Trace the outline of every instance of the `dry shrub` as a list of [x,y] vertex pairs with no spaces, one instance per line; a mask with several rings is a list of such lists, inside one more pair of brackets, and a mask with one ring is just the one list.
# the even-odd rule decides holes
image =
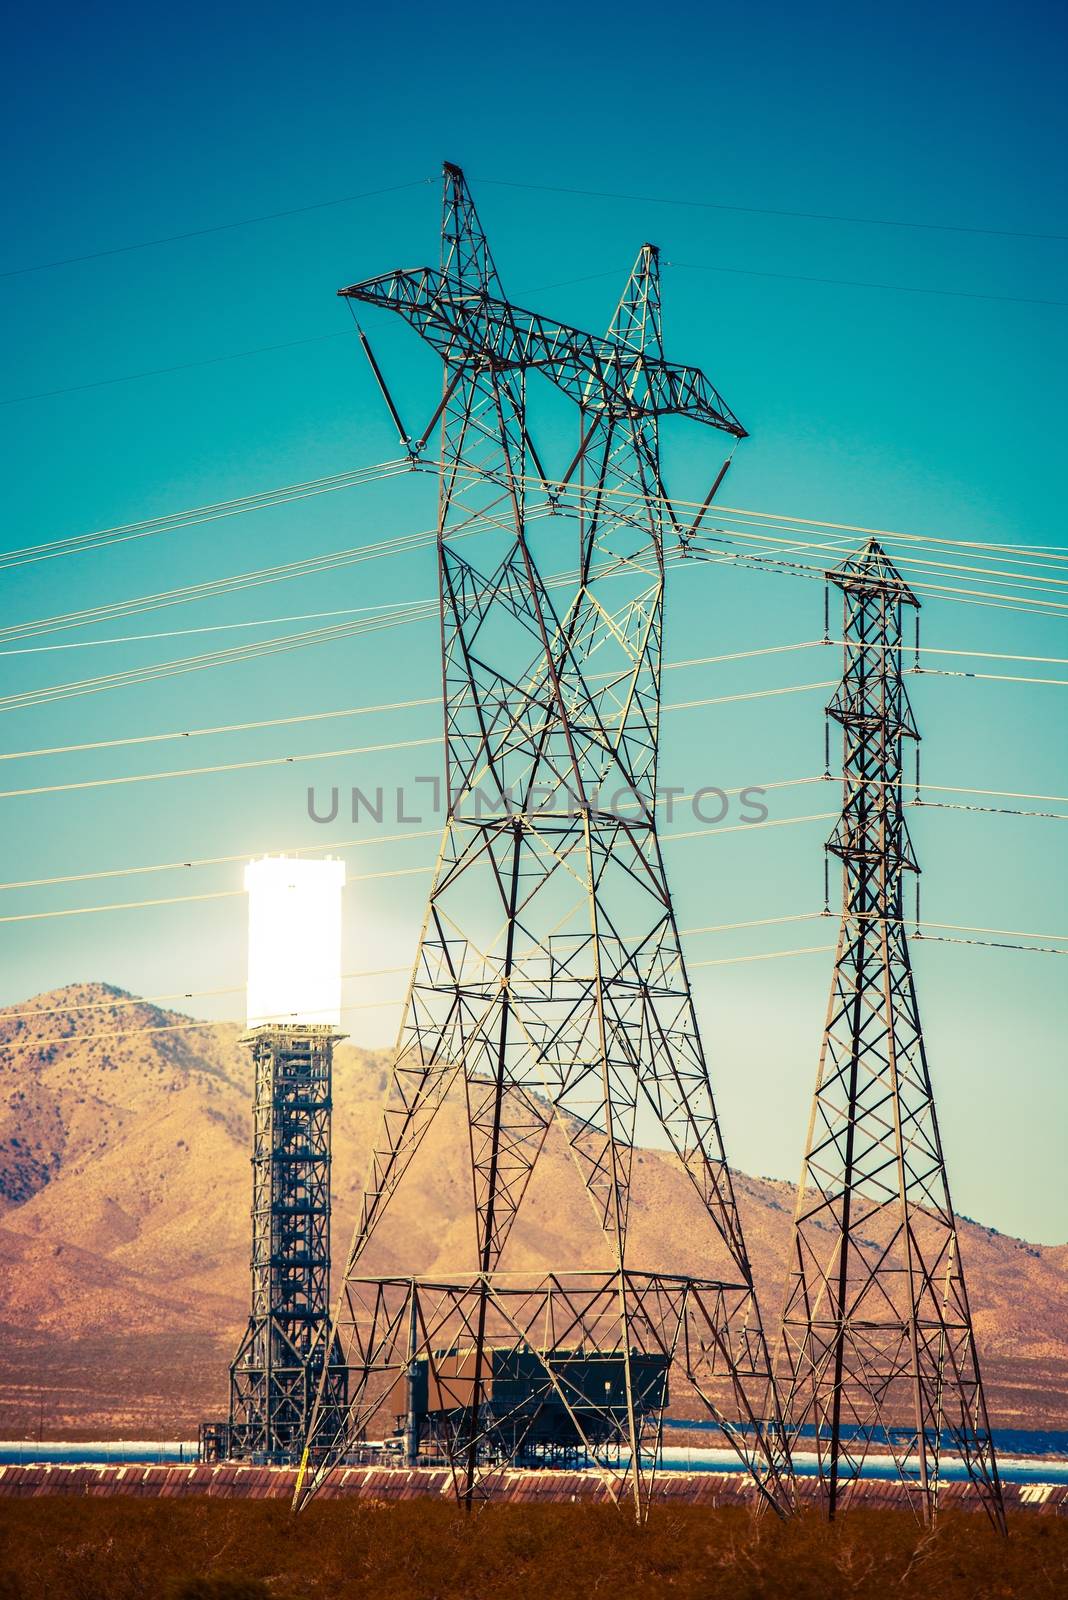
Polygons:
[[175,1580],[167,1584],[164,1593],[167,1600],[272,1600],[272,1590],[262,1581],[255,1578],[202,1576]]
[[656,1506],[647,1526],[639,1529],[623,1510],[598,1505],[491,1505],[468,1517],[437,1499],[380,1505],[352,1500],[316,1502],[295,1520],[284,1502],[45,1498],[0,1501],[0,1566],[8,1575],[0,1600],[371,1600],[554,1600],[579,1594],[615,1600],[892,1600],[918,1596],[940,1600],[1060,1600],[1068,1594],[1068,1519],[1018,1513],[1008,1542],[997,1537],[980,1514],[948,1514],[933,1534],[925,1533],[907,1511],[857,1509],[830,1527],[811,1510],[786,1523],[736,1507]]

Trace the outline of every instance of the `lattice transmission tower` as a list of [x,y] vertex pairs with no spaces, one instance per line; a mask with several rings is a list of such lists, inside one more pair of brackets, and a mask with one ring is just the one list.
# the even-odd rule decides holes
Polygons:
[[[656,809],[665,530],[684,535],[660,478],[659,424],[664,416],[689,417],[738,440],[745,432],[700,370],[666,360],[662,346],[657,249],[643,246],[606,335],[593,335],[519,308],[506,298],[461,171],[445,166],[441,267],[390,273],[340,291],[347,299],[394,312],[413,326],[444,364],[442,400],[418,441],[400,430],[415,459],[439,422],[439,554],[448,815],[392,1070],[391,1087],[333,1326],[347,1362],[348,1400],[342,1425],[328,1443],[316,1415],[295,1498],[299,1507],[362,1440],[395,1430],[408,1462],[446,1462],[461,1503],[484,1495],[502,1465],[588,1460],[642,1516],[651,1495],[670,1393],[672,1413],[717,1420],[753,1476],[761,1502],[785,1506],[790,1492],[765,1340],[658,839]],[[369,1276],[363,1259],[429,1128],[459,1098],[471,1171],[470,1229],[462,1260],[432,1274]],[[598,1244],[593,1265],[574,1241],[565,1261],[509,1270],[506,1252],[537,1164],[558,1147]],[[633,1195],[653,1168],[676,1203],[682,1271],[636,1256]],[[529,430],[528,374],[568,402],[571,465],[548,480]],[[636,1157],[636,1145],[660,1142],[664,1155]],[[400,416],[372,357],[395,422]]]
[[844,672],[827,714],[842,730],[843,811],[826,849],[843,864],[841,927],[798,1199],[780,1352],[779,1384],[787,1430],[798,1448],[814,1447],[800,1432],[813,1433],[827,1510],[833,1518],[871,1454],[889,1454],[926,1522],[934,1519],[944,1454],[961,1458],[993,1522],[1004,1531],[1004,1512],[920,1019],[905,923],[905,887],[919,872],[904,813],[905,755],[920,739],[904,684],[902,614],[918,614],[918,601],[874,538],[827,576],[844,596]]

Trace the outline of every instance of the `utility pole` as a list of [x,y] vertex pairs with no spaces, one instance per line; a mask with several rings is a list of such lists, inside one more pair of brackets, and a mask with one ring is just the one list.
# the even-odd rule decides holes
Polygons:
[[[393,1065],[391,1087],[333,1326],[348,1369],[348,1409],[332,1441],[315,1420],[295,1496],[301,1506],[374,1419],[405,1406],[409,1460],[420,1435],[411,1411],[417,1370],[430,1396],[424,1429],[448,1463],[459,1502],[470,1505],[499,1465],[582,1453],[643,1517],[652,1491],[668,1397],[718,1421],[753,1477],[759,1499],[782,1508],[790,1497],[764,1336],[660,849],[656,811],[665,532],[681,532],[660,475],[659,426],[665,416],[688,417],[738,440],[745,432],[700,370],[666,360],[661,337],[658,251],[643,245],[606,335],[593,335],[522,309],[506,298],[462,172],[446,165],[440,267],[393,272],[340,291],[352,303],[389,310],[411,324],[443,362],[442,400],[414,444],[376,363],[374,373],[413,460],[439,424],[439,561],[448,816]],[[435,1116],[451,1090],[465,1100],[472,1173],[471,1253],[462,1271],[433,1278],[363,1276],[362,1259]],[[500,1265],[533,1172],[553,1124],[564,1137],[593,1211],[605,1266],[580,1271],[575,1260],[518,1276]],[[629,1238],[636,1146],[643,1128],[669,1150],[696,1197],[707,1239],[701,1278],[636,1264]],[[563,395],[577,421],[577,447],[566,471],[549,481],[529,428],[529,375]]]
[[905,752],[920,740],[905,686],[903,616],[918,613],[918,601],[875,538],[827,575],[843,597],[843,677],[827,713],[842,729],[843,810],[826,849],[842,863],[841,927],[797,1204],[778,1373],[786,1426],[794,1448],[816,1448],[827,1513],[833,1519],[871,1455],[890,1454],[924,1521],[934,1522],[944,1451],[961,1458],[993,1523],[1004,1532],[1004,1506],[986,1408],[905,928],[905,885],[920,873],[904,815]]

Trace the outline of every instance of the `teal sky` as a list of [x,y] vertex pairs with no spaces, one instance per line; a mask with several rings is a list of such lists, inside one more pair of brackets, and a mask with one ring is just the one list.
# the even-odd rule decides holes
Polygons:
[[[1066,305],[1065,280],[1065,36],[1060,8],[788,6],[638,8],[429,8],[360,16],[322,7],[51,10],[47,27],[16,18],[4,97],[9,149],[0,295],[7,360],[0,411],[8,464],[4,548],[54,539],[392,458],[397,442],[335,291],[341,283],[436,258],[441,159],[465,166],[509,292],[579,326],[603,327],[641,241],[662,246],[664,275],[667,352],[704,368],[748,429],[722,496],[732,505],[955,538],[1063,545]],[[1061,958],[927,942],[914,957],[955,1198],[962,1213],[1044,1242],[1068,1237],[1065,971]],[[389,754],[6,800],[4,882],[366,838],[347,858],[351,875],[430,865],[433,839],[378,842],[374,825],[315,828],[304,812],[307,785],[396,785],[437,768],[434,745]],[[3,915],[217,892],[219,899],[0,925],[3,1003],[79,979],[101,979],[147,995],[241,986],[245,909],[237,864],[4,891]],[[427,623],[0,715],[4,752],[421,698],[437,691],[437,633]],[[5,625],[432,527],[435,497],[431,477],[381,484],[6,572]],[[828,955],[693,969],[729,1155],[751,1172],[796,1176],[830,977]],[[8,694],[313,626],[305,623],[115,644],[85,642],[432,597],[433,554],[427,550],[22,643],[77,647],[1,657]],[[936,810],[911,815],[930,920],[1068,935],[1063,823]],[[914,685],[928,781],[1041,794],[1068,794],[1064,688],[931,677]],[[825,822],[673,843],[679,922],[684,929],[819,909]],[[663,781],[683,785],[764,783],[822,770],[824,692],[670,714],[665,720]],[[5,790],[436,735],[434,707],[192,741],[2,763]],[[816,639],[823,626],[818,585],[711,567],[670,591],[666,653],[669,661]],[[345,968],[401,968],[415,950],[427,879],[415,874],[353,881],[347,891]],[[1063,621],[931,600],[922,613],[927,645],[1068,658]],[[668,673],[667,702],[833,678],[837,652],[814,650]],[[412,420],[433,407],[438,378],[413,334],[367,318],[376,348]],[[806,922],[687,939],[693,962],[831,942],[833,927]],[[382,1044],[396,1028],[400,974],[348,984],[352,1038]],[[702,491],[718,466],[717,441],[696,428],[670,444],[674,485]],[[812,785],[774,797],[772,819],[831,809],[833,792]],[[394,192],[222,231],[196,231],[396,185]],[[190,1000],[194,1015],[239,1017],[240,994]],[[736,210],[558,193],[559,187],[711,203]],[[908,220],[928,227],[875,226],[774,212]],[[848,280],[954,293],[902,292],[799,279]],[[198,236],[119,254],[96,254],[178,233]],[[94,258],[24,274],[16,269],[81,255]],[[164,374],[262,346],[290,346]],[[1064,666],[1007,669],[1068,678]]]

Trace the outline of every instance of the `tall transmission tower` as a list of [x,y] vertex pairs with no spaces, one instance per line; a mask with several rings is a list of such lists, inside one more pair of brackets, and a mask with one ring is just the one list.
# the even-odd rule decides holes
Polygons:
[[919,604],[875,538],[827,575],[844,597],[844,675],[827,713],[842,729],[844,806],[826,849],[843,863],[841,927],[798,1199],[782,1333],[780,1391],[790,1439],[813,1429],[827,1509],[833,1519],[871,1453],[889,1453],[927,1523],[935,1517],[943,1452],[962,1459],[993,1522],[1004,1531],[1004,1511],[916,996],[905,924],[905,884],[919,873],[904,811],[905,753],[919,738],[904,682],[902,617]]
[[[680,530],[660,477],[659,420],[687,416],[738,439],[745,433],[702,372],[664,358],[656,248],[643,246],[606,335],[593,335],[519,308],[506,298],[461,170],[445,166],[441,267],[390,273],[339,291],[350,300],[392,311],[413,326],[444,364],[443,398],[414,446],[372,355],[374,370],[413,459],[440,421],[439,538],[447,820],[392,1070],[391,1086],[334,1322],[348,1370],[348,1407],[331,1441],[316,1414],[295,1497],[299,1507],[362,1439],[396,1428],[407,1461],[446,1460],[462,1504],[487,1493],[495,1469],[511,1463],[587,1460],[643,1515],[653,1488],[669,1393],[674,1414],[716,1419],[752,1474],[763,1502],[783,1506],[789,1493],[768,1354],[658,840],[656,810],[665,524]],[[472,1164],[471,1228],[464,1260],[446,1274],[367,1277],[363,1257],[449,1091],[462,1096]],[[591,1206],[601,1265],[508,1270],[506,1250],[538,1160],[551,1136],[568,1152]],[[680,1223],[679,1255],[691,1248],[700,1270],[691,1276],[636,1257],[632,1225],[636,1144],[658,1140],[704,1231]],[[577,412],[577,449],[562,476],[548,481],[529,429],[527,378],[536,372]]]

